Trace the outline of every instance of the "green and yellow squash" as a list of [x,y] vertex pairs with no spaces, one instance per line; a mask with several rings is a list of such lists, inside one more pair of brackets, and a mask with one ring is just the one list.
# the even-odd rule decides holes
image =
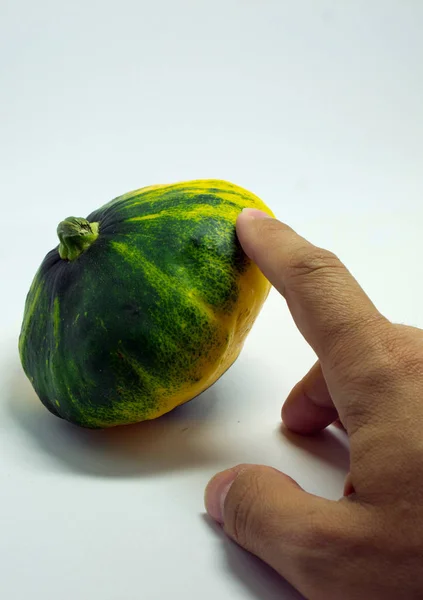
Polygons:
[[35,277],[27,297],[19,345],[22,365],[42,403],[55,415],[84,427],[101,428],[154,419],[203,392],[227,370],[239,355],[246,337],[268,294],[270,285],[255,265],[246,257],[236,238],[235,223],[238,215],[245,206],[272,212],[258,197],[237,186],[218,180],[200,180],[191,182],[148,187],[118,197],[84,219],[69,217],[58,226],[59,245],[47,254]]

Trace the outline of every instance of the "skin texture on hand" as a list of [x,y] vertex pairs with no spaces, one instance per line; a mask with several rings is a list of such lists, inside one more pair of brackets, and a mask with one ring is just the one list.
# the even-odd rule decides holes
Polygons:
[[309,494],[285,474],[265,466],[239,465],[215,476],[207,487],[205,501],[208,512],[234,541],[266,562],[310,600],[411,600],[423,597],[423,330],[395,325],[382,316],[346,268],[334,254],[312,245],[287,226],[263,213],[249,209],[240,214],[237,224],[238,237],[245,251],[285,299],[298,329],[316,353],[318,361],[290,393],[282,409],[282,418],[288,429],[305,435],[320,431],[339,419],[350,439],[350,471],[345,486],[344,497],[336,502]]

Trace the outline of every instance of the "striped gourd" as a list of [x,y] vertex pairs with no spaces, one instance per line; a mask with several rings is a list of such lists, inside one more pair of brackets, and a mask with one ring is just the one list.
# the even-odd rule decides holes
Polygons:
[[147,187],[124,195],[110,202],[84,219],[68,218],[58,226],[59,246],[48,253],[35,277],[27,297],[19,345],[23,367],[41,401],[53,414],[85,427],[107,427],[156,418],[201,393],[216,381],[238,357],[246,337],[268,294],[270,285],[255,265],[246,257],[236,238],[235,225],[237,216],[245,206],[271,212],[260,199],[240,187],[216,179]]

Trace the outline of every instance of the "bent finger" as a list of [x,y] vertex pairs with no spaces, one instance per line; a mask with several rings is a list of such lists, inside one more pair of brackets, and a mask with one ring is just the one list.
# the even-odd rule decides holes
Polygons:
[[315,433],[322,430],[338,419],[338,413],[335,407],[330,394],[319,361],[313,365],[313,366],[300,382],[297,383],[288,396],[282,408],[282,419],[287,428],[297,433],[305,435]]

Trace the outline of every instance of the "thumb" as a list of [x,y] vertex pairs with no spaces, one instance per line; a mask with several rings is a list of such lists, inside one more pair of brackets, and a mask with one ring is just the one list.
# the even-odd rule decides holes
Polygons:
[[[330,598],[337,586],[335,571],[341,573],[353,554],[359,528],[357,524],[359,508],[347,499],[337,502],[324,499],[307,493],[290,477],[270,467],[247,465],[240,465],[216,475],[208,484],[205,495],[206,508],[210,516],[224,527],[225,532],[238,544],[266,562],[307,597]],[[351,546],[351,555],[347,550]]]

